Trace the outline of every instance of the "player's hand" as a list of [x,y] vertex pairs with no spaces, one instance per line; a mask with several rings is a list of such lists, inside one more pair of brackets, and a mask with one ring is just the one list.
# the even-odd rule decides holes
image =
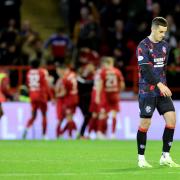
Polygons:
[[56,99],[55,98],[51,99],[52,106],[53,105],[57,104],[56,103]]
[[159,82],[157,85],[157,86],[162,94],[164,95],[162,96],[168,97],[172,96],[172,93],[170,89],[165,85],[163,83]]

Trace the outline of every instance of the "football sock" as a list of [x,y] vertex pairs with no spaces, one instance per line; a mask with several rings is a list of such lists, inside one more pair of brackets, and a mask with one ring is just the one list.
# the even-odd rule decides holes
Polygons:
[[139,128],[137,134],[137,142],[138,154],[140,155],[144,155],[145,150],[146,146],[147,134],[147,129]]
[[98,121],[97,125],[98,123],[97,130],[103,133],[105,133],[107,128],[107,123],[106,119],[107,118],[98,120]]
[[25,128],[22,136],[23,139],[27,139],[26,138],[29,128]]
[[174,126],[173,128],[169,127],[166,126],[164,130],[163,137],[163,147],[162,151],[165,152],[169,152],[173,141],[174,131]]
[[115,133],[116,125],[116,118],[113,118],[112,121],[112,133]]
[[68,128],[68,121],[64,127],[60,132],[61,136]]
[[69,136],[73,137],[72,136],[73,129],[74,130],[78,129],[77,128],[75,122],[72,120],[68,122],[68,126]]
[[56,128],[56,137],[59,137],[61,130],[61,129],[59,122]]
[[47,134],[46,133],[47,125],[47,121],[46,117],[43,117],[42,128],[43,126],[43,135]]
[[88,130],[89,133],[93,130],[97,131],[96,130],[96,122],[97,122],[96,118],[91,118],[89,122],[89,132]]

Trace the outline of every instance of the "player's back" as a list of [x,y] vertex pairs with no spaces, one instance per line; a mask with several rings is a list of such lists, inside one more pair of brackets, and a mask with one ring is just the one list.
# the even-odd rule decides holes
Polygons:
[[30,69],[27,74],[27,84],[29,88],[29,92],[31,100],[32,99],[40,99],[44,101],[46,101],[48,96],[47,89],[47,80],[46,76],[45,71],[42,70],[44,69],[40,69],[40,68],[38,69]]
[[120,89],[120,81],[123,80],[121,72],[116,68],[115,67],[111,67],[109,68],[105,68],[102,72],[102,78],[104,81],[104,89],[106,93],[119,93]]
[[103,88],[105,92],[107,101],[112,102],[112,103],[115,102],[119,101],[120,97],[120,91],[121,85],[121,81],[124,81],[124,79],[120,70],[114,67],[110,67],[108,68],[104,68],[101,74],[101,78],[103,79]]
[[64,76],[63,81],[65,85],[67,92],[67,96],[71,96],[78,95],[78,91],[77,80],[77,76],[75,72],[71,71],[69,71],[69,73],[65,75],[65,78]]
[[69,104],[73,104],[73,105],[78,103],[79,99],[78,95],[78,91],[77,76],[75,72],[71,71],[69,71],[63,78],[63,82],[65,87],[66,93],[65,98],[66,104],[71,105]]

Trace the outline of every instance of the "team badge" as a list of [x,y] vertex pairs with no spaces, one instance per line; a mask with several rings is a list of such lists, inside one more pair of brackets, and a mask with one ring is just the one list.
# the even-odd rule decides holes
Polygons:
[[145,58],[143,56],[138,56],[138,61],[141,61]]
[[146,108],[145,109],[147,113],[150,113],[151,111],[151,107],[150,106],[146,106]]

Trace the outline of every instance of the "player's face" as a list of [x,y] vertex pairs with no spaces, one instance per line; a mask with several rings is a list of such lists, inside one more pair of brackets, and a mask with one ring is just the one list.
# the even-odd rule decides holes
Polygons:
[[158,26],[153,28],[154,34],[154,40],[157,42],[162,41],[165,36],[165,34],[167,31],[167,27],[162,26]]

